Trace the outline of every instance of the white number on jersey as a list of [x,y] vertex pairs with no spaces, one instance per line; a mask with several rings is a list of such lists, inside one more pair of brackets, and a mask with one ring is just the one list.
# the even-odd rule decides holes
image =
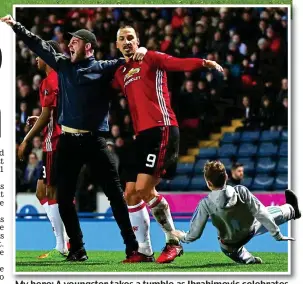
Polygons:
[[46,169],[44,165],[43,167],[43,177],[45,180],[46,176]]
[[156,159],[156,155],[154,154],[148,154],[147,159],[147,161],[146,166],[152,168],[154,167]]

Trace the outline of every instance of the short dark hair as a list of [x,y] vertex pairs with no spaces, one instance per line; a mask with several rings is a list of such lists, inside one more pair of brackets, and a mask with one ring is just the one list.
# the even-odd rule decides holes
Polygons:
[[60,46],[58,42],[53,40],[50,40],[46,42],[54,49],[56,53],[62,53],[61,47]]
[[240,167],[241,167],[245,166],[241,163],[237,162],[235,163],[233,163],[231,169],[231,170],[235,170]]
[[204,174],[207,181],[211,182],[213,186],[217,188],[222,187],[224,186],[226,179],[226,170],[224,165],[221,161],[215,160],[217,161],[208,161],[204,166]]
[[128,24],[124,24],[126,25],[121,25],[118,30],[117,33],[118,36],[118,32],[123,29],[130,28],[134,30],[136,34],[137,38],[139,38],[139,34],[133,26]]

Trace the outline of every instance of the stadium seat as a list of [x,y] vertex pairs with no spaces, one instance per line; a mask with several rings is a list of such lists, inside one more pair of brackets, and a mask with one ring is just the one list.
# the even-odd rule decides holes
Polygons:
[[227,170],[230,170],[232,165],[232,161],[230,159],[226,158],[223,158],[219,160],[224,164],[224,165]]
[[254,173],[255,169],[255,163],[252,159],[248,158],[241,158],[237,160],[237,162],[243,164],[244,168],[244,173],[246,174],[250,174]]
[[282,142],[280,146],[279,152],[279,156],[283,157],[287,157],[288,155],[288,143],[286,142]]
[[237,153],[238,157],[250,157],[256,155],[257,151],[257,146],[256,146],[252,144],[246,143],[244,143],[239,146],[238,155]]
[[284,141],[288,141],[288,131],[286,130],[284,131],[282,131],[281,136],[281,140]]
[[198,158],[213,159],[217,157],[217,148],[213,147],[208,147],[210,148],[202,148],[200,149],[198,154]]
[[207,190],[207,186],[205,180],[203,176],[196,176],[192,178],[191,182],[188,187],[188,190],[191,191],[198,191]]
[[224,134],[222,138],[221,141],[222,144],[227,143],[237,143],[240,139],[240,132],[227,132],[225,133]]
[[187,186],[188,187],[190,180],[187,175],[181,175],[174,177],[174,178],[169,184],[169,189],[172,191],[181,191],[186,190]]
[[248,188],[250,191],[250,189],[252,182],[252,178],[250,177],[245,177],[242,181],[242,183],[241,184]]
[[261,133],[260,140],[262,142],[273,142],[279,140],[280,136],[280,132],[278,131],[270,131],[266,130]]
[[236,155],[237,150],[237,146],[236,146],[232,144],[223,144],[218,150],[218,157],[221,158],[231,157]]
[[201,159],[197,161],[194,167],[194,173],[197,174],[201,174],[202,176],[202,171],[205,164],[208,160],[206,159]]
[[260,136],[260,132],[258,131],[244,131],[241,136],[240,139],[241,142],[247,142],[252,143],[258,141]]
[[267,175],[257,175],[254,179],[253,183],[252,184],[252,190],[268,190],[272,189],[273,184],[274,182],[274,178]]
[[278,161],[277,170],[276,168],[277,173],[281,174],[282,173],[286,174],[287,172],[288,174],[288,159],[286,158],[280,158],[279,163]]
[[257,155],[260,157],[268,157],[275,156],[277,154],[278,150],[278,146],[272,143],[261,143],[258,150]]
[[176,172],[178,175],[183,174],[191,174],[193,171],[194,167],[194,163],[179,163],[177,164],[177,168]]
[[274,161],[270,158],[261,158],[257,161],[256,166],[256,172],[259,173],[270,173],[274,171],[276,167],[276,162]]
[[161,191],[168,191],[169,189],[170,180],[161,179],[160,184],[159,182],[158,189]]
[[284,174],[285,175],[278,175],[275,180],[274,185],[274,189],[279,190],[284,190],[288,188],[288,176]]

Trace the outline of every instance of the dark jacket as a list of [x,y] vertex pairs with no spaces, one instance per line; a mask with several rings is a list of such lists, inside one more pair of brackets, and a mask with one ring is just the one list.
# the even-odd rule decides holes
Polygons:
[[227,185],[233,186],[240,185],[242,181],[243,180],[238,180],[234,179],[231,175],[227,182]]
[[26,45],[51,67],[58,73],[60,96],[59,94],[58,115],[58,123],[62,125],[78,129],[94,131],[109,131],[108,120],[108,116],[110,104],[110,83],[116,69],[126,61],[123,59],[118,59],[106,61],[96,61],[94,56],[88,58],[82,61],[75,63],[71,63],[70,59],[61,53],[56,53],[52,47],[46,42],[26,29],[19,22],[12,28],[15,32]]

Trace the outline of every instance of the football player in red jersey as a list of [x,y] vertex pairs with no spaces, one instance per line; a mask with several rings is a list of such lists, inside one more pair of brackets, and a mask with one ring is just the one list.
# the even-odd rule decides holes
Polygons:
[[176,237],[171,232],[175,229],[168,202],[154,189],[159,183],[161,178],[172,178],[176,170],[179,148],[179,130],[177,120],[171,106],[167,83],[166,71],[192,71],[204,68],[215,68],[220,72],[224,71],[220,65],[213,61],[195,58],[188,58],[182,59],[173,57],[169,55],[152,51],[147,51],[142,62],[135,61],[133,57],[139,45],[139,40],[134,29],[128,25],[119,29],[117,35],[117,47],[121,52],[126,60],[125,64],[117,69],[113,83],[113,87],[121,90],[127,98],[136,136],[133,145],[133,158],[125,172],[126,185],[125,196],[129,209],[130,219],[139,243],[139,251],[129,258],[126,262],[150,262],[154,260],[149,231],[150,223],[149,215],[146,206],[150,209],[152,214],[161,227],[166,237],[166,245],[158,259],[157,263],[167,263],[172,261],[183,253],[183,249]]
[[[55,174],[54,166],[56,157],[56,148],[61,130],[60,126],[57,123],[57,102],[59,89],[58,86],[58,77],[56,72],[39,57],[36,58],[38,69],[45,72],[47,76],[41,83],[39,90],[39,94],[42,111],[41,115],[38,117],[29,117],[27,123],[33,126],[20,145],[18,152],[18,156],[20,159],[24,159],[24,153],[29,141],[30,141],[43,130],[43,169],[37,184],[36,196],[44,208],[53,228],[56,239],[56,247],[48,253],[39,256],[39,258],[51,258],[49,259],[63,258],[68,251],[67,246],[67,237],[65,234],[64,226],[60,216],[56,199]],[[59,44],[54,41],[49,41],[50,44],[56,52],[61,52]]]

